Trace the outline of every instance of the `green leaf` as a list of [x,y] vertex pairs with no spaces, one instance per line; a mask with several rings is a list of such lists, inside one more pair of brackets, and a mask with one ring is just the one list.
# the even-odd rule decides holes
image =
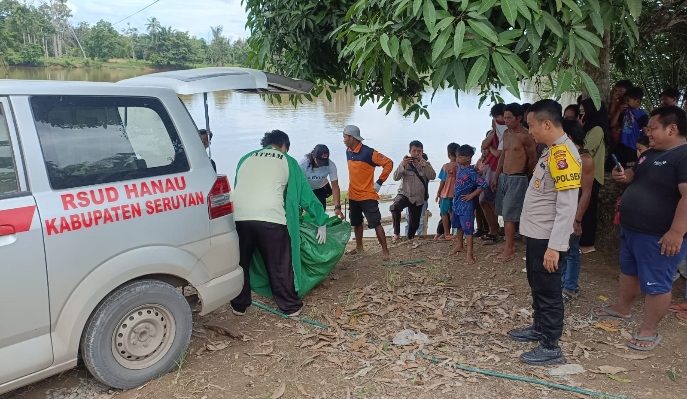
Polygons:
[[553,72],[558,64],[559,60],[558,58],[552,57],[547,60],[542,67],[540,74],[543,75],[547,75]]
[[432,49],[432,60],[433,62],[437,60],[444,50],[448,41],[450,37],[453,32],[453,27],[451,26],[442,31],[438,38],[434,43]]
[[562,94],[568,91],[572,88],[573,78],[573,73],[571,69],[565,69],[560,72],[558,78],[558,82],[555,88],[555,92],[554,94],[556,99],[560,98]]
[[488,11],[493,8],[497,1],[498,0],[481,0],[480,2],[481,4],[477,11],[477,13],[482,14]]
[[398,55],[399,45],[399,39],[395,36],[390,37],[389,46],[391,57],[395,59]]
[[568,47],[569,61],[572,65],[576,57],[576,48],[577,48],[576,44],[575,35],[571,34],[568,39]]
[[437,0],[437,1],[441,7],[445,10],[448,10],[448,7],[447,0]]
[[562,0],[563,3],[571,9],[571,11],[578,15],[579,17],[583,17],[583,15],[582,11],[578,5],[576,4],[574,0]]
[[425,0],[423,8],[423,17],[427,28],[431,32],[436,24],[436,10],[433,3],[433,0]]
[[546,30],[546,25],[544,21],[544,18],[540,15],[535,19],[534,24],[534,26],[537,33],[540,37],[544,35],[544,33]]
[[562,7],[562,1],[560,0],[555,0],[556,6],[556,11],[560,12]]
[[584,71],[580,70],[579,75],[586,90],[593,102],[596,108],[600,110],[601,102],[601,95],[598,88],[595,83],[593,79]]
[[385,64],[384,62],[383,79],[383,87],[385,94],[390,95],[393,91],[393,87],[391,81],[391,63],[387,62]]
[[642,10],[642,1],[640,0],[626,0],[628,8],[632,17],[636,20],[639,18]]
[[522,30],[518,29],[512,29],[510,30],[504,31],[498,34],[498,41],[500,45],[504,45],[512,43],[515,39],[519,39],[522,35]]
[[541,37],[537,32],[536,30],[528,30],[526,34],[527,35],[527,39],[533,48],[533,50],[536,50],[540,48],[542,38]]
[[599,68],[598,50],[593,47],[588,41],[576,39],[575,42],[577,46],[581,51],[585,59],[593,65]]
[[600,14],[599,14],[595,12],[590,14],[591,21],[594,28],[599,35],[603,35],[604,34],[604,30],[605,28],[603,19]]
[[385,33],[383,33],[380,37],[380,44],[382,48],[382,49],[388,56],[393,58],[389,45],[389,36]]
[[599,3],[598,0],[587,0],[591,7],[594,13],[599,13],[601,12],[601,8]]
[[468,75],[466,86],[466,90],[470,90],[476,86],[484,73],[487,69],[489,62],[488,57],[481,57],[476,60],[471,69]]
[[515,53],[512,53],[504,55],[505,60],[523,77],[527,78],[531,77],[527,66],[518,55],[514,54]]
[[447,27],[452,24],[455,18],[451,16],[443,18],[439,23],[437,23],[432,32],[430,37],[430,41],[433,41],[439,33],[440,32]]
[[515,1],[515,3],[520,14],[524,16],[530,22],[532,18],[530,10],[524,2],[520,1]]
[[549,29],[556,35],[560,37],[563,37],[563,29],[559,22],[549,13],[545,11],[542,11],[542,17],[544,22]]
[[466,84],[466,73],[465,68],[461,60],[453,60],[453,73],[457,87],[461,90],[465,90]]
[[411,0],[401,0],[398,4],[396,10],[393,15],[394,19],[398,17],[400,14],[406,10],[410,1]]
[[508,22],[511,26],[515,26],[515,24],[518,14],[518,10],[517,3],[521,0],[501,0],[501,7],[502,11]]
[[502,55],[498,53],[494,53],[492,56],[493,61],[496,71],[500,78],[504,80],[509,91],[515,95],[515,93],[518,93],[517,97],[519,97],[518,81],[516,77],[513,69],[511,65],[504,59]]
[[538,12],[540,11],[540,7],[537,1],[538,0],[523,0],[525,4],[526,4],[528,8],[536,12]]
[[485,23],[478,21],[473,20],[469,20],[468,25],[480,36],[494,43],[494,44],[498,44],[498,38],[496,32],[490,27]]
[[469,4],[469,0],[462,0],[461,3],[460,9],[461,11],[465,11],[467,8]]
[[577,35],[588,42],[598,47],[603,47],[603,43],[602,42],[598,36],[584,29],[580,29],[576,28],[574,30]]
[[413,5],[413,15],[416,16],[417,16],[420,9],[422,5],[423,1],[424,0],[414,0]]
[[401,42],[401,49],[403,57],[403,58],[410,67],[414,69],[415,68],[413,60],[413,51],[412,46],[410,40],[404,38]]
[[460,58],[460,54],[463,46],[464,37],[465,33],[465,22],[461,20],[457,25],[455,30],[453,48],[453,53],[456,58]]
[[361,33],[371,33],[372,31],[369,26],[364,25],[360,25],[354,24],[350,29],[351,31]]

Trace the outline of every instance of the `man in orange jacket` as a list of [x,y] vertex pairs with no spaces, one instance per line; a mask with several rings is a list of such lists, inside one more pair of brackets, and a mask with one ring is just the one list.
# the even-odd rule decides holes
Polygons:
[[[381,221],[381,215],[378,202],[379,198],[378,192],[393,170],[393,162],[387,157],[362,143],[363,139],[357,126],[347,124],[343,131],[343,141],[347,148],[346,154],[349,173],[349,187],[348,194],[350,210],[349,214],[350,222],[354,229],[357,248],[348,254],[358,254],[363,252],[363,214],[370,228],[375,229],[376,235],[383,250],[384,260],[390,260],[390,253],[387,246],[386,237]],[[377,166],[384,168],[378,179],[374,182],[374,173]]]

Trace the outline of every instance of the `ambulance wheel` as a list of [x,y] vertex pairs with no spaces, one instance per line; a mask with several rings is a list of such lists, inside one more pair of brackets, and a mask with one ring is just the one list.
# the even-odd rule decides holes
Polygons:
[[139,280],[124,285],[108,295],[97,307],[87,323],[81,342],[81,355],[88,370],[96,379],[109,386],[120,389],[129,389],[142,385],[148,381],[163,375],[181,365],[190,341],[192,330],[192,314],[189,304],[176,288],[166,283],[155,280]]

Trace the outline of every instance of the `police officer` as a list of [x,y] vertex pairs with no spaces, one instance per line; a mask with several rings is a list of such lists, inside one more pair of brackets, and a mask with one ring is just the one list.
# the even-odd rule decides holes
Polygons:
[[547,365],[565,363],[558,341],[562,334],[564,319],[560,266],[565,260],[565,254],[568,249],[578,202],[578,192],[581,185],[581,162],[579,153],[562,128],[562,106],[553,100],[542,100],[532,105],[528,117],[529,131],[537,142],[547,146],[540,157],[528,186],[520,222],[520,233],[527,238],[526,251],[526,268],[533,301],[533,325],[509,331],[509,336],[518,342],[538,341],[540,345],[520,356],[522,362],[533,365]]

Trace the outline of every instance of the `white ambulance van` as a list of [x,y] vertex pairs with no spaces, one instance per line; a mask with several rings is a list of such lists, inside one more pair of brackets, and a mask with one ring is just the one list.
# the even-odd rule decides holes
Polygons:
[[189,346],[192,329],[192,310],[183,288],[193,286],[200,300],[200,314],[205,314],[227,303],[241,291],[244,277],[241,269],[228,178],[215,173],[199,138],[197,127],[177,95],[222,90],[265,92],[310,91],[311,84],[243,68],[208,68],[147,75],[118,83],[100,83],[0,80],[0,394],[76,366],[79,357],[93,376],[109,386],[126,390],[173,370]]

